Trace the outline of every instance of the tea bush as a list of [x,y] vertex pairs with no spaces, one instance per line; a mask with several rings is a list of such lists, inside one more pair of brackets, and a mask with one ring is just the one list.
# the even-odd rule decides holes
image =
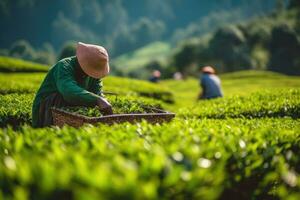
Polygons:
[[46,72],[49,70],[49,66],[44,65],[32,62],[27,61],[20,59],[13,58],[0,56],[0,72],[10,73],[15,72]]
[[33,94],[12,94],[8,95],[0,95],[0,127],[5,127],[8,125],[15,127],[25,124],[31,123],[31,112],[32,104],[34,96]]
[[[271,90],[263,92],[254,93],[248,96],[236,96],[212,100],[201,101],[196,105],[174,111],[177,113],[177,117],[186,118],[213,118],[217,119],[230,118],[254,118],[277,117],[286,117],[299,118],[300,114],[300,90],[296,89],[286,90]],[[0,95],[0,126],[4,128],[8,124],[14,126],[14,127],[24,123],[29,123],[31,120],[31,107],[34,96],[33,94],[24,94],[22,95],[14,94],[8,95]],[[136,96],[107,96],[108,99],[114,106],[116,113],[134,113],[143,112],[140,107],[147,106],[158,108],[163,108],[163,103],[159,101],[147,98],[143,98]],[[123,107],[122,111],[117,108]]]
[[0,94],[6,94],[17,93],[21,94],[26,93],[32,93],[36,92],[40,85],[45,75],[44,73],[33,73],[35,74],[18,73],[12,74],[0,73],[0,83],[1,87],[0,90]]
[[122,94],[123,93],[128,91],[132,91],[140,96],[142,96],[157,99],[163,101],[167,103],[174,103],[174,100],[172,92],[166,87],[160,84],[155,84],[144,81],[125,78],[117,77],[108,77],[104,79],[104,84],[109,91],[114,91]]
[[250,118],[273,117],[287,117],[300,118],[300,89],[291,89],[289,90],[270,90],[262,92],[253,93],[248,96],[236,96],[211,100],[198,101],[199,103],[189,108],[183,108],[180,112],[182,116],[187,117],[191,117],[196,116],[200,118]]
[[[9,94],[7,95],[0,95],[0,127],[5,127],[9,125],[14,127],[18,127],[23,124],[31,124],[31,111],[32,105],[34,98],[34,94]],[[139,97],[139,98],[133,96],[129,97],[118,97],[108,96],[107,98],[113,106],[115,113],[140,113],[146,111],[143,107],[151,107],[155,108],[162,109],[162,102],[155,100],[144,98]],[[102,114],[96,110],[98,109],[93,109],[89,110],[89,108],[79,108],[82,110],[78,110],[78,107],[74,108],[68,110],[77,112],[77,114],[98,115]]]
[[34,129],[24,127],[18,131],[7,129],[0,130],[0,193],[4,200],[17,198],[24,199],[229,199],[234,197],[238,199],[298,199],[300,188],[300,161],[299,157],[300,149],[300,121],[289,119],[255,119],[251,120],[239,119],[216,120],[206,119],[202,120],[194,119],[183,120],[176,119],[169,124],[153,125],[144,122],[134,125],[126,124],[110,126],[85,126],[79,129],[67,127],[60,129],[56,128]]
[[[176,118],[169,123],[152,125],[145,122],[134,124],[125,123],[109,126],[98,124],[94,126],[86,125],[80,128],[65,127],[61,128],[56,127],[39,129],[34,129],[25,124],[31,123],[31,109],[34,93],[42,80],[44,73],[26,74],[0,74],[0,121],[0,161],[0,199],[176,199],[300,199],[300,133],[299,104],[300,98],[299,81],[297,77],[287,77],[269,73],[256,77],[256,73],[241,72],[225,76],[223,84],[224,91],[230,93],[224,98],[194,103],[193,95],[196,95],[198,87],[196,80],[192,79],[185,81],[166,81],[157,85],[141,81],[112,77],[104,78],[104,90],[119,93],[119,96],[106,96],[113,105],[120,106],[131,112],[138,111],[141,105],[169,108],[176,113]],[[166,92],[176,99],[175,104],[166,104],[160,96],[158,99],[142,97],[142,91],[150,94]],[[264,92],[261,88],[269,88]],[[238,96],[233,94],[243,94]]]
[[228,73],[226,73],[221,75],[222,79],[252,79],[250,78],[255,79],[261,78],[264,79],[278,79],[287,78],[291,78],[291,77],[278,73],[270,71],[249,70],[248,70],[241,70],[243,71],[239,71]]
[[[112,106],[113,112],[115,114],[123,114],[144,113],[151,113],[156,112],[150,109],[152,108],[162,109],[161,105],[156,102],[147,100],[148,101],[129,98],[109,98],[109,100]],[[76,114],[83,115],[89,117],[101,117],[102,115],[99,109],[99,107],[87,107],[78,106],[74,106],[70,107],[64,107],[60,109]]]
[[74,114],[81,115],[89,117],[99,117],[103,116],[98,107],[89,107],[75,106],[71,106],[69,107],[65,107],[59,108],[67,112],[69,112]]
[[123,114],[136,113],[149,113],[153,112],[150,108],[163,109],[162,104],[160,101],[148,99],[149,98],[134,98],[130,97],[124,98],[120,98],[112,99],[111,97],[109,98],[108,98],[112,105],[114,113],[118,114],[125,113]]
[[[150,98],[152,98],[163,101],[167,103],[174,103],[173,94],[169,90],[169,89],[163,86],[154,84],[139,80],[134,80],[125,78],[115,77],[107,77],[103,79],[104,81],[104,90],[116,93],[120,96],[130,95],[133,96],[140,96]],[[31,93],[36,92],[40,85],[45,75],[44,73],[36,73],[32,74],[22,73],[12,74],[0,73],[0,84],[1,86],[0,90],[0,94],[21,93]]]

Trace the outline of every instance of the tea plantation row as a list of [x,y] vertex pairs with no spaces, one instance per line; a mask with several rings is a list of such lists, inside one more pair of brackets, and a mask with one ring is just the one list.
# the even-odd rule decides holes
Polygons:
[[[283,90],[287,90],[295,88],[300,88],[300,78],[295,76],[286,76],[281,74],[270,72],[262,71],[249,70],[245,71],[242,71],[220,75],[222,83],[222,87],[225,97],[228,97],[236,95],[241,96],[248,96],[255,92],[263,90],[275,90],[279,89]],[[159,83],[173,91],[175,102],[177,108],[186,107],[195,104],[198,95],[200,91],[199,80],[193,78],[189,78],[183,81],[166,80]]]
[[[5,127],[9,125],[14,127],[18,127],[24,124],[31,124],[31,113],[32,103],[34,98],[34,94],[9,94],[7,95],[0,95],[0,127]],[[113,106],[116,112],[132,113],[141,111],[141,106],[145,106],[157,108],[161,109],[162,105],[161,101],[145,98],[139,97],[139,98],[132,96],[128,96],[122,97],[124,96],[117,97],[109,96],[107,97]],[[122,107],[122,109],[119,108]]]
[[[31,121],[31,107],[35,91],[44,77],[44,73],[26,74],[0,74],[0,126],[4,128],[0,129],[0,199],[141,199],[285,199],[296,200],[300,199],[300,118],[300,89],[272,89],[284,84],[281,88],[298,88],[300,82],[296,79],[268,73],[258,77],[256,73],[242,72],[229,75],[223,83],[225,94],[245,94],[241,96],[226,95],[225,98],[195,103],[194,97],[199,87],[195,79],[184,81],[165,81],[157,85],[130,79],[110,77],[104,79],[104,90],[119,93],[118,97],[108,96],[111,102],[128,106],[128,101],[140,101],[127,109],[135,108],[138,103],[161,106],[176,112],[176,117],[171,123],[159,125],[151,125],[145,122],[134,124],[122,124],[110,126],[100,125],[95,126],[87,125],[78,129],[72,127],[35,129],[28,126]],[[250,93],[266,86],[271,90]],[[177,102],[171,104],[174,96]],[[13,125],[14,129],[8,127]]]
[[21,60],[23,59],[19,59],[8,57],[0,56],[0,72],[10,73],[21,72],[46,72],[49,70],[49,66],[44,65],[32,62]]
[[[157,99],[163,101],[167,103],[174,103],[173,94],[165,87],[156,85],[142,81],[137,80],[133,80],[125,78],[115,77],[108,77],[104,79],[104,90],[107,91],[116,93],[119,95],[128,95],[128,94],[132,95],[145,97]],[[0,94],[4,94],[19,93],[19,94],[26,93],[32,93],[36,92],[39,86],[45,75],[44,73],[36,73],[32,74],[16,73],[12,74],[0,73],[0,83],[1,87],[0,90]]]
[[[246,97],[242,97],[238,96],[200,102],[194,106],[189,108],[183,108],[178,111],[177,117],[188,118],[213,118],[217,119],[230,118],[253,118],[276,117],[285,117],[300,118],[300,89],[291,89],[289,90],[273,90],[254,93]],[[24,123],[30,123],[31,119],[31,107],[34,96],[33,94],[12,94],[8,95],[0,95],[0,101],[1,105],[0,110],[0,127],[5,127],[8,123],[14,127]],[[149,106],[154,105],[161,107],[163,104],[159,101],[146,98],[124,96],[126,97],[109,97],[113,104],[128,107],[130,101],[144,104]]]
[[0,199],[46,199],[234,199],[297,199],[300,194],[300,157],[300,121],[289,119],[254,119],[250,120],[238,119],[217,120],[207,119],[203,120],[191,119],[186,120],[176,119],[169,124],[157,125],[151,125],[144,123],[133,125],[127,124],[95,127],[87,126],[78,129],[67,127],[60,129],[53,128],[41,129],[35,129],[24,127],[17,131],[6,129],[0,130]]
[[253,93],[247,96],[234,96],[212,100],[206,101],[201,101],[193,106],[182,108],[179,114],[184,117],[194,117],[196,116],[200,118],[206,117],[207,118],[249,118],[272,117],[287,117],[300,118],[300,90],[298,89],[281,90],[273,89],[274,90],[269,90]]

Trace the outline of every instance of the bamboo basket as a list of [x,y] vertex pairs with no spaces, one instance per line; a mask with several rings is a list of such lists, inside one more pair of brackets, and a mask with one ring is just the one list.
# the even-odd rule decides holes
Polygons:
[[111,125],[116,123],[120,123],[127,122],[132,123],[139,122],[143,120],[153,124],[158,123],[168,122],[172,120],[175,116],[175,114],[170,112],[154,108],[146,107],[145,108],[155,113],[128,114],[119,114],[109,115],[98,117],[89,117],[65,111],[61,109],[57,108],[51,108],[53,118],[53,122],[55,126],[57,126],[61,127],[65,125],[68,125],[74,127],[79,127],[83,125],[84,124],[94,124],[101,123]]

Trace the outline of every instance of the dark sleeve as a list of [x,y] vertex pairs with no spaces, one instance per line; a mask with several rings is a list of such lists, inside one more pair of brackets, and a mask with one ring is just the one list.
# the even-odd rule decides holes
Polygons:
[[103,82],[102,79],[94,79],[91,86],[89,91],[95,94],[100,95],[101,95],[102,90],[103,86]]
[[202,90],[202,96],[204,96],[206,92],[205,89],[205,81],[203,77],[200,81],[200,83]]
[[82,87],[78,86],[74,76],[74,70],[70,65],[69,67],[70,64],[66,62],[64,62],[57,64],[59,65],[57,70],[56,71],[55,75],[56,85],[60,94],[63,96],[64,100],[71,104],[78,105],[88,106],[92,106],[96,105],[99,96],[82,88]]

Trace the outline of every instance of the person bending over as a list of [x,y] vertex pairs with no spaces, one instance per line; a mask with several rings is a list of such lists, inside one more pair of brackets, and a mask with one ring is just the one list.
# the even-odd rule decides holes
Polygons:
[[109,56],[106,50],[101,46],[78,42],[76,50],[76,56],[66,58],[61,60],[50,69],[37,92],[33,103],[32,112],[32,126],[37,128],[49,126],[53,125],[51,107],[76,106],[98,106],[101,112],[106,115],[113,114],[111,104],[101,95],[102,85],[102,79],[108,74],[110,69],[109,64]]

